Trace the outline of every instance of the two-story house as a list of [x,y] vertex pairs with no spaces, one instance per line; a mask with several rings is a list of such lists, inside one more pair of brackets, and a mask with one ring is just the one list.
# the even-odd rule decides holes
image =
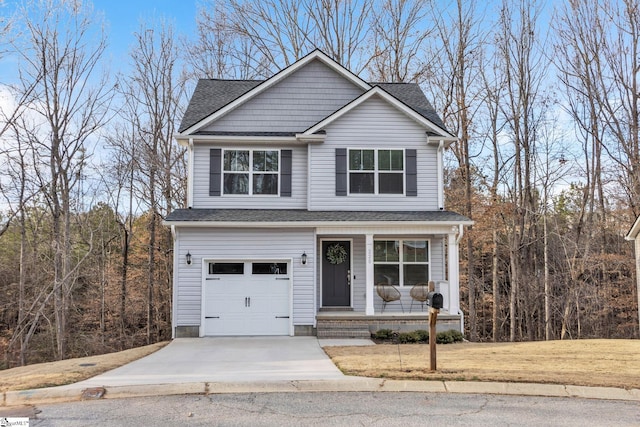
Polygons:
[[[188,150],[188,208],[176,210],[165,219],[174,234],[173,337],[233,335],[285,335],[364,336],[380,327],[426,328],[428,313],[418,304],[411,305],[410,289],[416,284],[432,281],[445,300],[439,321],[447,323],[446,329],[462,329],[463,319],[459,304],[458,244],[469,218],[444,210],[443,177],[443,150],[454,141],[417,84],[367,83],[320,51],[315,51],[266,80],[199,80],[175,139]],[[375,290],[378,283],[392,284],[403,297],[385,306]],[[335,328],[322,329],[322,323]]]

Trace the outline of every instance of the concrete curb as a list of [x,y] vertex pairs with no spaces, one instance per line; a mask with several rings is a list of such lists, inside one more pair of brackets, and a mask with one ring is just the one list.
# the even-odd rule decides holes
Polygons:
[[[104,394],[102,398],[109,399],[171,395],[195,394],[204,395],[208,394],[296,392],[410,392],[433,393],[487,394],[556,397],[575,397],[593,399],[640,401],[640,389],[627,389],[608,387],[591,387],[563,385],[523,383],[477,382],[455,381],[411,381],[356,377],[347,377],[341,380],[304,380],[261,382],[205,382],[147,385],[113,386],[104,387]],[[38,404],[80,401],[85,388],[71,386],[67,386],[28,390],[3,392],[0,407],[9,407]]]

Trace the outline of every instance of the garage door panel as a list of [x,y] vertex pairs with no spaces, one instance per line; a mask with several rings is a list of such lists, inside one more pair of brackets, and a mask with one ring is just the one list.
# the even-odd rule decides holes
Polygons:
[[244,268],[245,274],[231,274],[209,275],[205,281],[204,290],[204,335],[226,336],[241,335],[289,335],[291,320],[290,294],[291,280],[289,276],[284,274],[251,274],[251,268]]

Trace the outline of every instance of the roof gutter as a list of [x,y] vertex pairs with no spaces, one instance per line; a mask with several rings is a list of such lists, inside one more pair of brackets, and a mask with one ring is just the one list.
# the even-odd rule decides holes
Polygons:
[[458,141],[458,137],[452,136],[428,135],[428,144],[433,145],[440,145],[441,142],[444,143],[444,148],[449,148],[453,143]]
[[198,135],[174,134],[174,137],[180,146],[188,146],[190,140],[193,142],[220,142],[231,143],[272,144],[295,144],[306,143],[306,141],[301,141],[295,136],[261,136],[239,135]]
[[309,143],[324,142],[326,138],[326,134],[307,134],[299,133],[295,135],[296,139],[301,142]]
[[[281,228],[285,227],[294,228],[338,227],[351,228],[365,227],[396,226],[437,226],[445,228],[449,230],[452,226],[457,227],[461,230],[464,225],[473,225],[474,221],[464,221],[460,222],[452,221],[352,221],[345,222],[339,221],[293,221],[265,222],[209,221],[176,221],[164,220],[162,225],[169,226],[193,227],[234,228]],[[458,233],[461,237],[462,230]]]

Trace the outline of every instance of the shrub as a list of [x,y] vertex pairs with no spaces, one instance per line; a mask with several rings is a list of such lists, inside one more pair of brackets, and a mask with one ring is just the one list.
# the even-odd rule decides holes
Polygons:
[[391,339],[393,336],[393,331],[390,329],[380,329],[373,334],[373,339],[386,340]]
[[419,336],[415,331],[411,332],[403,332],[398,335],[398,339],[399,343],[403,344],[410,343],[414,343],[420,341]]
[[438,333],[436,336],[436,343],[441,344],[446,344],[463,341],[464,335],[460,332],[454,329],[447,331]]
[[416,330],[415,333],[417,336],[418,337],[418,341],[427,342],[429,339],[429,332],[426,330]]

